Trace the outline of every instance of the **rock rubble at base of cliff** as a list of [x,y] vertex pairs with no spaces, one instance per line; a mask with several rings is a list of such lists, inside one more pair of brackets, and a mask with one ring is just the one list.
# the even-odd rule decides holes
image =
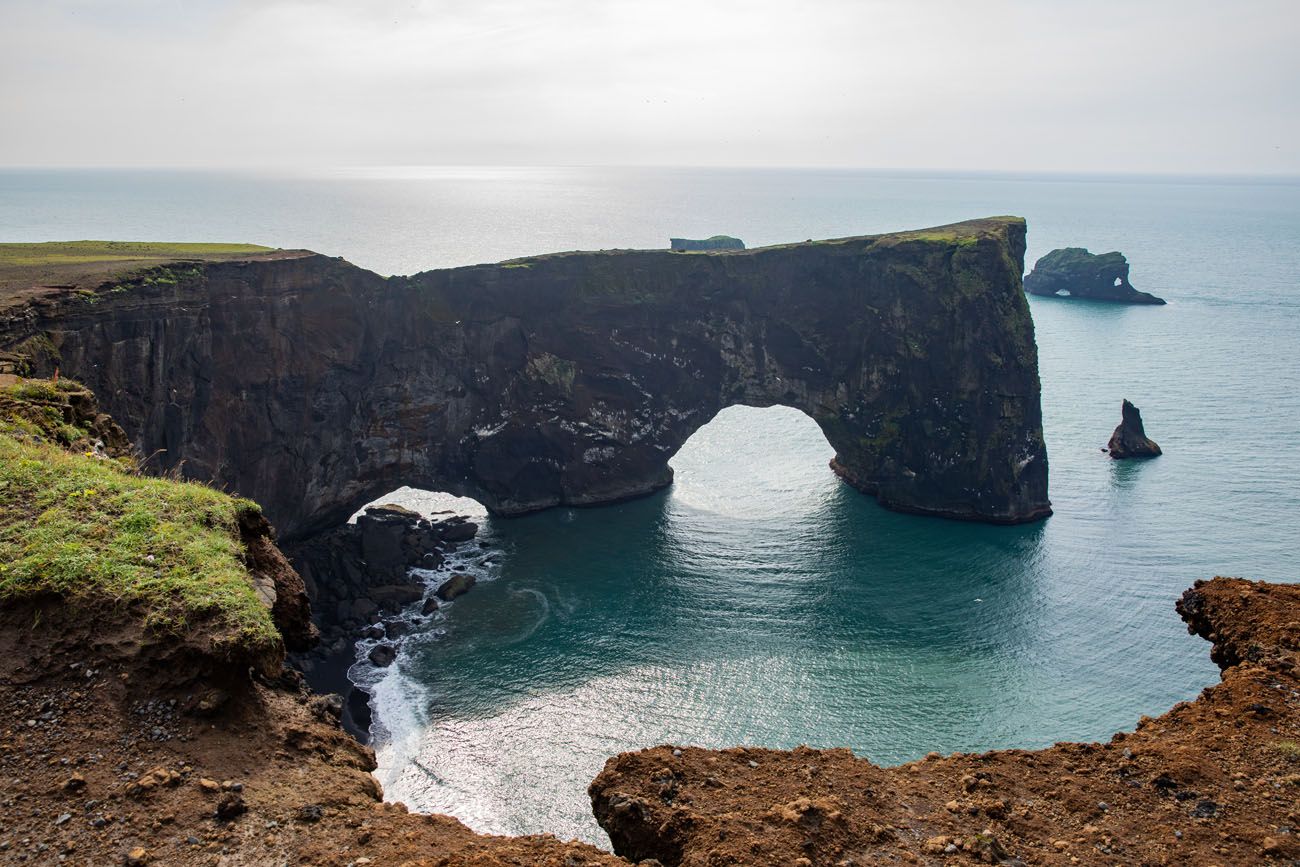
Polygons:
[[[345,703],[344,724],[365,742],[371,721],[367,693],[350,682],[346,672],[356,662],[358,641],[367,643],[362,657],[375,668],[386,668],[396,660],[403,636],[427,626],[443,604],[469,592],[476,580],[472,574],[452,570],[454,555],[466,545],[483,551],[485,543],[475,542],[479,525],[463,516],[453,515],[431,519],[399,505],[385,504],[366,508],[354,522],[295,543],[291,552],[296,567],[303,576],[321,640],[316,647],[291,657],[291,662],[304,673],[312,687],[342,694]],[[430,582],[430,572],[438,577]]]

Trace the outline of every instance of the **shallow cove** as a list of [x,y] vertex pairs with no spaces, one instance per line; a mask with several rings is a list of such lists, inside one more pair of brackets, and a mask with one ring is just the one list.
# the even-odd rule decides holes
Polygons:
[[449,608],[438,639],[414,644],[379,690],[381,780],[388,798],[422,811],[452,813],[480,831],[515,834],[545,831],[605,844],[591,816],[584,788],[609,755],[658,743],[848,746],[879,763],[897,763],[928,752],[1045,745],[1061,739],[1098,739],[1193,694],[1216,676],[1198,640],[1187,637],[1171,607],[1180,577],[1163,591],[1132,574],[1097,568],[1094,581],[1070,581],[1088,567],[1089,543],[1052,541],[1053,522],[1002,528],[889,513],[836,479],[825,466],[832,453],[813,422],[794,409],[733,407],[695,435],[674,460],[674,487],[648,499],[598,509],[556,510],[521,519],[490,522],[487,537],[504,551],[489,580]]

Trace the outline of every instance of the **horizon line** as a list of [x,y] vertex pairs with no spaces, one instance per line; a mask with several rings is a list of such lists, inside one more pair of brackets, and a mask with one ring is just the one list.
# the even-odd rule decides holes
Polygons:
[[857,172],[876,174],[918,174],[950,176],[1185,179],[1204,179],[1300,181],[1300,172],[1216,171],[1174,171],[1146,170],[961,168],[922,166],[768,164],[758,165],[661,163],[446,163],[341,164],[310,166],[260,164],[0,164],[0,171],[27,172],[51,171],[174,172],[249,174],[274,174],[308,176],[355,173],[362,175],[372,173],[380,177],[387,172],[392,179],[402,178],[401,172],[428,172],[442,170],[468,170],[491,171],[608,169],[615,170],[750,171]]

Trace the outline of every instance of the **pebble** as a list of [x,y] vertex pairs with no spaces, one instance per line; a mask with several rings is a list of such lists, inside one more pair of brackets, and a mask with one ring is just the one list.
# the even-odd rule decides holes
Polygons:
[[70,813],[63,813],[56,819],[54,823],[56,826],[60,826],[66,823],[71,820],[72,816]]

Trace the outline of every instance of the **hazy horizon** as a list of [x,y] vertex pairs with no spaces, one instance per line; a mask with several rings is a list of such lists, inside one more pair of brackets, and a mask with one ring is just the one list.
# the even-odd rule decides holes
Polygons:
[[0,165],[25,168],[310,169],[374,166],[547,166],[841,168],[887,171],[1284,176],[1300,174],[1300,112],[1295,111],[1300,9],[1282,0],[1253,0],[1233,5],[1176,2],[1064,4],[1053,0],[994,0],[990,3],[817,0],[797,6],[767,0],[645,4],[624,0],[491,0],[467,6],[442,0],[372,3],[355,0],[195,0],[181,5],[167,0],[0,2],[7,24],[0,36],[0,111],[6,119]]

